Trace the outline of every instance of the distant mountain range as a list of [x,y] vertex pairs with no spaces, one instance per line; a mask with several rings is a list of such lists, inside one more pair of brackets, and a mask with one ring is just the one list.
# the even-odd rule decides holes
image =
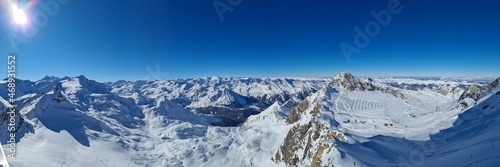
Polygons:
[[[155,81],[123,81],[100,83],[82,76],[74,77],[46,77],[38,81],[16,80],[17,90],[15,104],[20,115],[16,116],[16,139],[18,143],[16,159],[8,159],[12,166],[267,166],[488,166],[500,165],[500,137],[496,133],[500,127],[500,78],[416,78],[408,77],[360,78],[348,73],[342,73],[331,78],[224,78],[216,77]],[[6,80],[0,82],[0,122],[1,141],[4,145],[10,139],[7,129],[10,120],[6,110],[10,107]]]

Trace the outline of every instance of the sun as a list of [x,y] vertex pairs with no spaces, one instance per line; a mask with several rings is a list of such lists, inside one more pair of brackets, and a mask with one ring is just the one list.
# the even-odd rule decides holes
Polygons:
[[12,13],[13,19],[15,23],[21,25],[25,25],[27,22],[27,17],[25,12],[23,11],[25,10],[20,9],[15,5],[13,5],[11,9],[12,9]]

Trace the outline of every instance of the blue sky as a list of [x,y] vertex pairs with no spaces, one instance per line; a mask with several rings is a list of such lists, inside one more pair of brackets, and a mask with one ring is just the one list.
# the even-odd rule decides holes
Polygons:
[[[148,1],[126,0],[88,0],[84,1],[70,0],[65,4],[58,3],[58,11],[51,14],[43,10],[41,3],[59,2],[55,0],[42,0],[27,10],[31,24],[24,27],[12,24],[10,13],[4,5],[0,13],[0,53],[6,58],[8,53],[16,52],[18,56],[18,78],[36,80],[48,75],[61,76],[72,76],[83,75],[99,81],[136,80],[147,78],[150,74],[147,69],[159,67],[162,72],[168,73],[167,79],[201,77],[215,75],[225,77],[290,77],[328,77],[343,71],[366,76],[500,76],[500,2],[488,0],[439,0],[400,0],[401,13],[392,14],[388,26],[380,28],[380,33],[370,39],[370,43],[357,54],[351,55],[348,63],[339,45],[342,41],[352,45],[355,35],[354,27],[364,28],[366,24],[376,19],[369,13],[388,9],[389,0],[311,0],[307,1],[263,0],[243,0],[230,11],[223,12],[224,20],[220,19],[211,0],[152,0]],[[15,34],[26,39],[26,43],[19,43],[17,52],[13,48],[8,34]],[[30,26],[39,30],[28,38],[20,32]],[[33,25],[33,16],[38,16],[39,22],[49,21],[40,26]],[[0,63],[0,69],[6,69],[7,63]],[[219,0],[223,4],[230,5],[227,0]],[[28,1],[18,1],[21,5]]]

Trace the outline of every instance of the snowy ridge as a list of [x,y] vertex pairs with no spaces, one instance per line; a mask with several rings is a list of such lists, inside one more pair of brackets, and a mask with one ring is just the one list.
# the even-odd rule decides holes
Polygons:
[[[405,96],[399,97],[383,91],[371,91],[370,85],[351,76],[347,73],[343,73],[333,79],[332,82],[310,98],[318,99],[298,107],[300,114],[294,115],[292,111],[288,118],[294,117],[290,122],[295,125],[290,131],[274,157],[275,162],[289,166],[347,166],[358,165],[377,166],[406,165],[413,166],[423,164],[430,166],[438,164],[455,164],[443,166],[461,166],[458,164],[470,164],[469,159],[465,159],[461,162],[456,160],[451,163],[437,156],[431,158],[424,162],[416,162],[411,159],[400,159],[399,155],[410,155],[416,153],[427,155],[425,151],[436,151],[438,146],[434,145],[421,151],[416,152],[414,147],[399,146],[399,142],[404,146],[414,143],[426,143],[438,136],[449,133],[454,133],[461,125],[456,122],[464,121],[458,117],[474,111],[476,107],[466,110],[455,108],[458,104],[457,95],[446,100],[440,100],[449,97],[435,91],[432,96],[421,97],[413,90],[399,90]],[[491,103],[482,107],[498,114],[500,105],[499,100],[499,88],[495,81],[489,87],[489,95],[483,97],[481,101],[487,101]],[[500,162],[499,153],[491,153],[486,157],[480,156],[475,159],[477,164],[491,165]],[[458,153],[447,156],[453,158],[464,154],[445,147],[440,147],[440,152],[452,151]],[[488,134],[492,143],[497,140],[493,131],[483,132]],[[386,154],[388,150],[400,151],[400,154]],[[385,143],[377,147],[373,147],[366,143],[380,144],[380,142]],[[466,140],[475,141],[474,136],[467,136]],[[372,156],[366,156],[365,152],[370,152]],[[416,91],[420,93],[428,93],[428,91]],[[471,118],[478,122],[478,118]],[[485,125],[477,125],[483,128]],[[446,142],[438,144],[446,145]],[[486,115],[482,114],[481,119]],[[394,140],[399,141],[393,144]],[[417,149],[422,150],[421,146]]]
[[[31,153],[24,152],[23,158],[40,155],[50,150],[67,147],[83,151],[101,145],[106,149],[93,149],[89,151],[72,153],[63,149],[55,153],[66,156],[48,157],[43,157],[22,161],[12,160],[13,166],[31,166],[28,164],[39,164],[45,166],[51,166],[55,164],[66,166],[80,166],[77,157],[93,155],[98,161],[93,165],[101,166],[123,164],[143,166],[170,166],[178,161],[159,161],[150,155],[165,155],[169,152],[162,150],[152,150],[166,141],[199,140],[200,137],[205,137],[211,129],[228,129],[210,126],[214,124],[228,127],[227,122],[222,121],[223,116],[233,119],[245,121],[248,116],[258,113],[277,101],[282,101],[288,104],[294,104],[321,86],[324,80],[307,80],[254,78],[238,79],[206,78],[187,80],[149,82],[145,81],[130,82],[124,81],[103,84],[86,78],[82,76],[61,78],[53,77],[46,77],[36,82],[18,80],[19,97],[15,100],[21,115],[17,115],[16,119],[19,129],[16,135],[21,150],[29,149]],[[6,118],[7,102],[0,97],[2,118]],[[8,141],[8,133],[2,133],[2,142]],[[42,141],[36,148],[30,147],[30,143],[36,143]],[[114,150],[122,150],[116,157],[108,157],[115,154]],[[7,127],[8,119],[2,119],[1,123]],[[3,81],[1,87],[8,85]],[[216,115],[221,112],[228,115]],[[55,148],[56,143],[63,144]],[[0,92],[7,94],[3,88]],[[176,146],[180,143],[171,142]],[[8,132],[5,128],[1,132]],[[202,151],[202,155],[209,153]],[[207,145],[213,144],[208,141]]]

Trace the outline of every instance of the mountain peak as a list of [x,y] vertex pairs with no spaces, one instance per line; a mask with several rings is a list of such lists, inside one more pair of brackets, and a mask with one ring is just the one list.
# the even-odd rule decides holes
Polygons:
[[82,80],[90,80],[88,78],[83,75],[78,75],[80,76],[74,77],[79,79]]
[[342,87],[343,88],[350,91],[379,91],[381,92],[390,94],[397,97],[405,98],[403,94],[398,90],[390,87],[377,85],[378,84],[374,84],[373,79],[369,78],[365,80],[360,80],[350,73],[346,72],[343,72],[338,75],[334,77],[331,83],[334,86]]
[[354,78],[354,75],[348,72],[341,72],[339,75],[339,77],[346,78]]
[[342,72],[334,78],[333,83],[334,85],[343,87],[344,88],[348,90],[352,91],[356,90],[363,91],[365,90],[365,86],[352,74],[347,72]]
[[463,92],[459,99],[459,101],[462,101],[467,98],[470,98],[474,100],[478,100],[483,97],[490,92],[495,90],[496,88],[500,87],[500,77],[498,78],[489,84],[483,87],[478,87],[478,85],[474,84],[473,84]]
[[97,93],[104,94],[108,93],[107,87],[106,84],[101,83],[87,78],[83,75],[78,75],[80,76],[72,77],[66,77],[62,78],[60,82],[61,88],[65,90],[65,92],[71,92],[75,93],[77,91],[83,90],[87,93]]
[[48,81],[59,80],[60,78],[59,77],[51,76],[45,76],[45,77],[39,80],[40,81]]
[[499,77],[491,83],[488,85],[491,87],[500,87],[500,77]]
[[223,79],[221,77],[217,76],[210,76],[205,78],[208,80],[213,81],[217,81]]

